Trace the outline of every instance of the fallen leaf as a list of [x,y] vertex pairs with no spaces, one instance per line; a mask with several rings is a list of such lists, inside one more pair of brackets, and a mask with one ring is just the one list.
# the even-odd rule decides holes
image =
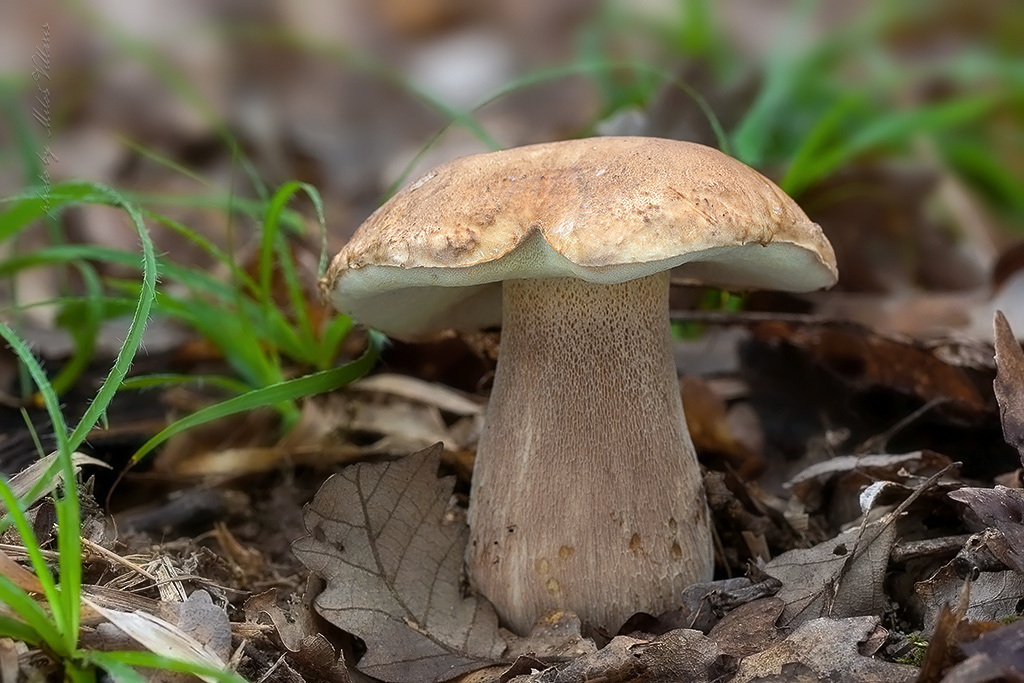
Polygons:
[[231,656],[231,638],[230,623],[224,608],[213,603],[210,594],[201,589],[193,591],[185,601],[180,603],[168,603],[164,605],[175,613],[174,625],[225,661]]
[[328,583],[314,603],[317,610],[327,621],[365,640],[367,651],[356,667],[375,678],[404,683],[434,683],[497,662],[506,648],[492,607],[484,601],[461,595],[460,584],[464,550],[468,531],[462,519],[445,520],[454,478],[436,478],[441,449],[439,444],[394,462],[356,464],[329,479],[306,508],[305,519],[309,535],[293,543],[293,550],[302,563]]
[[944,683],[979,683],[985,681],[1008,680],[1021,680],[1024,676],[1024,621],[1018,621],[984,634],[973,642],[961,644],[961,648],[968,658],[950,669],[943,679]]
[[1,574],[19,588],[26,592],[40,594],[44,593],[43,587],[37,575],[27,570],[16,562],[0,548],[0,574]]
[[854,387],[864,389],[883,387],[916,397],[925,403],[935,400],[943,401],[942,409],[949,409],[962,416],[976,418],[989,412],[988,402],[968,372],[939,358],[931,346],[897,335],[885,335],[855,323],[834,321],[816,326],[800,326],[783,322],[765,322],[752,328],[756,338],[766,342],[785,342],[803,350],[832,370]]
[[[156,654],[213,668],[228,670],[224,660],[214,649],[187,632],[181,627],[142,611],[124,612],[107,609],[83,597],[83,602],[102,615],[112,624],[150,651]],[[202,608],[201,602],[213,607],[205,591],[196,591],[193,595],[200,594],[205,595],[205,601],[201,596],[196,598],[197,611],[203,615],[197,623],[194,613],[186,618],[192,627],[196,627],[204,620],[209,627],[210,612]],[[214,607],[223,617],[222,624],[230,646],[230,629],[226,613],[222,609]],[[201,675],[201,679],[213,683],[216,679],[211,676]],[[201,637],[212,635],[208,627],[205,634],[197,634]]]
[[703,458],[712,455],[723,458],[744,479],[753,479],[763,471],[765,464],[763,459],[748,446],[737,439],[733,433],[728,418],[728,408],[725,402],[717,396],[706,381],[695,375],[685,375],[680,382],[681,393],[688,430],[698,452],[702,454]]
[[966,608],[965,599],[970,589],[962,590],[960,604],[955,605],[955,609],[948,604],[943,606],[939,614],[934,628],[928,640],[928,644],[921,667],[917,683],[938,683],[942,680],[944,671],[953,663],[958,652],[958,625],[964,622],[962,609]]
[[775,625],[785,606],[785,602],[777,597],[767,597],[742,605],[724,616],[710,631],[709,637],[716,642],[721,650],[726,654],[740,658],[771,648],[783,639]]
[[429,382],[406,375],[387,373],[380,373],[360,380],[350,385],[349,390],[358,391],[375,391],[417,401],[457,415],[483,415],[486,406],[469,399],[452,389],[436,382]]
[[832,479],[858,473],[857,483],[881,481],[905,482],[912,475],[927,477],[951,464],[950,458],[926,449],[903,454],[879,454],[838,456],[806,467],[792,477],[785,485],[803,498],[808,496],[810,488],[819,489]]
[[[894,503],[912,494],[914,485],[946,468],[956,474],[948,457],[930,450],[924,449],[904,454],[884,454],[839,456],[805,467],[785,484],[807,508],[824,511],[832,523],[838,526],[857,519],[875,504],[881,502]],[[927,497],[940,496],[941,484],[921,494]]]
[[316,634],[307,637],[302,640],[297,651],[288,653],[287,658],[294,669],[303,675],[304,680],[313,680],[325,683],[351,683],[351,678],[342,658],[336,653],[333,645],[321,634]]
[[313,614],[305,602],[287,614],[277,603],[277,588],[272,588],[264,592],[250,597],[244,602],[244,610],[246,621],[259,624],[265,617],[271,621],[283,645],[288,652],[298,652],[306,638],[316,633]]
[[[998,621],[1002,619],[1019,617],[1017,606],[1024,596],[1024,576],[1014,571],[982,572],[971,582],[965,617],[972,620]],[[928,579],[915,584],[914,589],[924,609],[924,631],[933,630],[943,607],[958,605],[965,579],[958,575],[954,561],[943,566]]]
[[1006,544],[1006,550],[1001,558],[1009,565],[1024,574],[1024,490],[997,486],[993,489],[981,488],[963,488],[946,494],[952,499],[967,505],[969,509],[967,520],[976,528],[992,527],[1001,534]]
[[581,633],[582,624],[578,616],[571,612],[558,610],[546,613],[535,623],[528,636],[510,641],[506,659],[527,655],[537,658],[557,659],[566,659],[591,654],[597,651],[597,647],[591,639],[583,637]]
[[[55,452],[38,459],[12,477],[8,484],[13,494],[19,498],[23,498],[23,502],[26,507],[30,507],[44,496],[50,493],[63,479],[62,469],[58,469],[50,473],[51,477],[42,488],[38,490],[33,498],[29,499],[24,498],[42,479],[59,455]],[[90,465],[110,469],[110,465],[98,459],[76,452],[71,455],[72,464],[77,473],[83,465]],[[0,512],[6,511],[6,507],[0,501]]]
[[859,644],[872,638],[880,622],[878,616],[862,616],[844,619],[818,618],[802,624],[782,642],[767,650],[744,658],[732,683],[747,683],[753,681],[786,681],[792,683],[816,683],[820,681],[842,681],[846,683],[896,683],[915,680],[918,672],[914,667],[882,661],[861,654]]
[[997,311],[994,318],[995,359],[997,366],[997,373],[993,386],[999,407],[1004,437],[1007,443],[1015,448],[1024,463],[1024,354],[1005,317],[1001,311]]
[[680,681],[699,683],[718,680],[732,669],[729,658],[725,657],[714,642],[698,631],[690,629],[677,629],[652,639],[639,639],[626,636],[617,636],[604,648],[592,654],[538,672],[499,679],[511,683],[578,683],[643,681],[647,683],[676,683]]
[[782,626],[793,627],[822,616],[847,617],[880,614],[886,609],[888,601],[883,586],[889,558],[896,535],[895,524],[887,523],[888,515],[885,520],[867,525],[862,532],[859,527],[843,532],[833,539],[807,549],[795,549],[784,553],[765,565],[764,571],[782,582],[782,587],[776,595],[787,603],[781,619]]

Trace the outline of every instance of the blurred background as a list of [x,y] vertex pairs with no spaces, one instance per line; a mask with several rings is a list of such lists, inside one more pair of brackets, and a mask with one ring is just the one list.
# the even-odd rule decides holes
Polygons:
[[[113,186],[221,245],[253,239],[259,223],[235,205],[243,199],[263,200],[282,182],[295,179],[311,183],[322,192],[332,252],[393,189],[424,169],[456,156],[517,145],[596,134],[642,134],[694,140],[720,148],[772,177],[823,226],[838,251],[842,292],[872,297],[830,297],[828,306],[872,324],[922,334],[971,325],[971,307],[943,296],[919,303],[917,293],[988,292],[1003,286],[1024,258],[1010,249],[1024,226],[1024,5],[1013,0],[827,0],[491,0],[186,0],[172,3],[149,0],[42,1],[0,4],[0,197],[76,178]],[[51,239],[126,246],[137,240],[123,212],[87,204],[45,221],[50,229],[20,235],[20,250]],[[208,255],[158,223],[151,226],[158,249],[201,266]],[[24,272],[17,297],[21,304],[56,296],[56,283],[42,273]]]

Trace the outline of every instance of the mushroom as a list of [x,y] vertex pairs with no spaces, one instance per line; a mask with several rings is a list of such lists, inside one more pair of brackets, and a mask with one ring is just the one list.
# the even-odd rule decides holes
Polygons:
[[641,137],[608,137],[541,144],[461,158],[434,169],[403,189],[371,215],[331,264],[325,282],[337,307],[361,322],[402,339],[417,339],[448,329],[471,330],[502,324],[499,357],[474,467],[469,513],[470,538],[466,558],[471,584],[493,603],[506,626],[523,635],[547,609],[571,609],[589,627],[613,633],[636,611],[656,614],[676,606],[686,585],[711,579],[714,561],[709,519],[698,462],[685,422],[671,346],[668,309],[669,269],[688,281],[727,288],[805,291],[833,285],[837,276],[833,251],[822,232],[786,194],[759,173],[714,149],[687,142]]

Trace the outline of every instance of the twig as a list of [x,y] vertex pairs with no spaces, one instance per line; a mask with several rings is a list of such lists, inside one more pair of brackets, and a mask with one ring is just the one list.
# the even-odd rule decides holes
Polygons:
[[855,449],[855,453],[861,454],[868,453],[881,453],[887,446],[890,439],[897,433],[919,419],[929,411],[949,401],[947,397],[936,397],[918,408],[900,420],[883,432],[867,439]]
[[287,653],[283,653],[278,659],[270,668],[256,683],[265,683],[277,668],[283,663]]
[[123,566],[144,577],[155,584],[158,580],[155,576],[140,566],[135,564],[111,551],[83,537],[81,540],[82,545],[92,551],[110,560],[116,564]]
[[670,321],[677,322],[694,322],[719,325],[750,325],[767,322],[778,322],[808,325],[823,325],[849,323],[851,321],[814,314],[773,312],[728,311],[675,310],[669,313]]
[[941,555],[957,555],[971,536],[965,534],[959,535],[905,542],[894,544],[889,558],[891,563],[897,564],[920,558]]

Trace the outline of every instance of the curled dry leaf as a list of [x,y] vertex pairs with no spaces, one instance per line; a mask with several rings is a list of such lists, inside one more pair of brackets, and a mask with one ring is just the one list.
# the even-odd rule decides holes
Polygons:
[[824,461],[810,465],[793,476],[786,484],[797,495],[806,499],[812,491],[820,490],[828,482],[838,478],[850,477],[854,484],[862,486],[865,482],[882,481],[904,482],[912,476],[929,476],[951,464],[951,459],[941,454],[926,449],[902,454],[877,454],[836,456]]
[[[36,486],[47,473],[50,467],[58,457],[58,453],[54,452],[36,460],[30,465],[11,477],[9,484],[12,492],[16,497],[23,498]],[[35,497],[24,500],[24,504],[29,507],[53,490],[63,479],[62,471],[58,469],[51,473],[51,478],[42,489],[36,492]],[[72,464],[76,472],[80,471],[81,467],[87,465],[110,469],[110,465],[98,459],[76,452],[71,455]],[[6,507],[0,502],[0,512],[6,511]]]
[[292,549],[303,564],[328,583],[315,602],[316,609],[327,621],[363,639],[368,649],[357,668],[376,678],[404,683],[435,683],[496,662],[506,649],[492,607],[484,601],[460,595],[460,580],[467,529],[461,518],[445,521],[454,478],[436,478],[441,446],[436,445],[395,462],[355,464],[327,481],[306,509],[305,520],[310,535],[295,542]]
[[[981,488],[962,488],[947,495],[953,499],[968,506],[967,522],[977,528],[994,528],[1002,535],[1006,547],[1000,559],[1024,574],[1024,490],[997,486],[993,489]],[[1007,443],[1015,447],[1024,459],[1024,354],[1002,312],[997,312],[994,321],[995,352],[997,375],[993,384],[1000,411],[1004,436]]]
[[993,385],[1000,412],[1004,436],[1007,443],[1016,448],[1024,463],[1024,353],[1002,312],[997,310],[994,318],[995,358],[997,366],[997,375]]
[[271,588],[264,592],[250,597],[243,603],[246,622],[258,623],[268,618],[273,625],[285,649],[291,652],[297,652],[301,649],[303,641],[317,632],[310,606],[305,601],[287,613],[277,603],[277,588]]
[[943,679],[944,683],[977,683],[978,681],[1019,680],[1024,670],[1024,621],[1018,621],[984,634],[974,641],[961,644],[961,648],[968,658],[948,671]]
[[325,683],[351,683],[351,678],[342,658],[336,653],[333,645],[321,633],[305,637],[302,641],[297,651],[289,653],[287,657],[290,664],[303,676],[303,680],[313,680]]
[[1000,553],[1000,558],[1024,575],[1024,490],[997,486],[992,489],[967,487],[946,494],[952,499],[967,505],[969,510],[966,516],[968,523],[977,528],[993,528],[1001,534],[1005,542],[1005,552]]

